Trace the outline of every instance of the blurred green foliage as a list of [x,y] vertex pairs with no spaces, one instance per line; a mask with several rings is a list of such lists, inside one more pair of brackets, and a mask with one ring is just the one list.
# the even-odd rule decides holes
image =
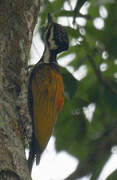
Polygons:
[[[79,164],[75,171],[66,179],[73,180],[87,175],[91,175],[91,180],[96,180],[99,176],[100,173],[111,154],[112,147],[117,144],[117,72],[117,2],[110,0],[92,0],[88,1],[84,0],[54,0],[50,2],[49,0],[44,0],[43,7],[40,12],[41,21],[40,19],[41,28],[45,24],[48,12],[54,16],[54,20],[57,22],[60,17],[65,18],[68,23],[66,27],[69,35],[70,47],[68,51],[60,55],[58,59],[72,53],[75,55],[73,60],[68,64],[74,68],[74,71],[78,70],[85,65],[87,71],[85,76],[78,81],[73,75],[64,68],[61,68],[65,86],[65,104],[57,122],[54,134],[56,138],[56,147],[57,151],[65,150],[79,160]],[[87,22],[83,25],[79,25],[78,20],[79,17],[84,19]],[[117,177],[117,172],[115,173],[109,179],[115,180]],[[92,105],[93,109],[88,115],[86,113],[89,109],[90,105]],[[83,8],[88,10],[84,15]],[[73,2],[76,2],[74,6],[73,8]],[[71,18],[72,22],[68,19]]]

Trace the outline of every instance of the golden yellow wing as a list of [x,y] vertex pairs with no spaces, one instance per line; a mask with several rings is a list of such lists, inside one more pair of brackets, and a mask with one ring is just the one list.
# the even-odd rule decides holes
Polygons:
[[44,64],[41,68],[41,66],[35,74],[35,77],[32,78],[32,87],[33,107],[33,113],[34,129],[36,140],[38,141],[39,145],[42,150],[43,151],[47,144],[52,133],[58,114],[60,111],[64,103],[64,87],[63,83],[62,78],[59,72],[48,64]]

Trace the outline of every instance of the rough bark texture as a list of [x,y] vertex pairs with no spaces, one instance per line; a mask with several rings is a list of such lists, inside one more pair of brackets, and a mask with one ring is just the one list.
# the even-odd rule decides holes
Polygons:
[[0,180],[8,180],[13,179],[11,180],[19,179],[30,180],[31,178],[28,171],[24,148],[25,144],[24,130],[27,133],[29,129],[29,136],[31,135],[30,120],[31,122],[29,115],[27,111],[27,81],[26,77],[27,71],[27,65],[29,54],[32,38],[33,32],[36,22],[39,10],[40,0],[0,0]]

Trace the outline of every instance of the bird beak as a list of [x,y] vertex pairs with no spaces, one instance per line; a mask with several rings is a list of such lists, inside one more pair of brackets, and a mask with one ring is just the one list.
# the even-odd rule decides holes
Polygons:
[[53,21],[52,17],[50,13],[48,13],[48,23],[52,23]]

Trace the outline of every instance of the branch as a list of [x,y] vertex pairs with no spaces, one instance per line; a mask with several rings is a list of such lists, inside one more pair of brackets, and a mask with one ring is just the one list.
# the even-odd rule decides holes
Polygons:
[[[81,8],[87,0],[83,0],[81,1],[77,0],[76,6],[74,10],[74,18],[73,23],[75,23],[75,20],[77,16],[79,11],[80,11]],[[91,17],[88,15],[85,16],[89,19]]]
[[66,178],[65,180],[76,180],[78,176],[79,168],[77,167],[75,171]]
[[[108,159],[110,156],[111,152],[111,148],[115,145],[117,144],[117,126],[116,121],[114,122],[112,122],[111,125],[107,126],[105,130],[101,135],[96,138],[92,139],[90,143],[86,145],[91,147],[89,148],[92,149],[85,160],[81,162],[79,162],[79,164],[75,171],[69,176],[64,180],[76,180],[77,178],[81,178],[85,176],[92,175],[91,179],[96,179],[97,177],[100,173],[105,163]],[[98,163],[98,167],[97,166]],[[98,169],[98,172],[97,170]]]
[[[74,17],[74,11],[72,10],[59,10],[61,11],[57,12],[57,14],[59,17],[64,16],[70,17]],[[78,17],[87,18],[85,19],[89,19],[92,17],[89,15],[84,15],[79,12],[78,11],[75,18]]]
[[105,88],[108,88],[113,94],[117,95],[117,89],[112,86],[111,82],[110,82],[106,79],[104,78],[99,68],[98,69],[92,57],[90,56],[88,56],[89,61],[91,64],[94,70],[94,71],[97,76],[99,80]]

